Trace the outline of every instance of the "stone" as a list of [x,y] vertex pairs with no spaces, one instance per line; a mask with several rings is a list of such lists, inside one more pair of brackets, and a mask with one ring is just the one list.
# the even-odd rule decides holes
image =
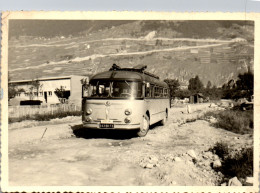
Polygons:
[[109,146],[112,146],[112,143],[108,143]]
[[226,181],[225,183],[222,183],[221,186],[227,186],[227,185]]
[[214,161],[219,160],[219,156],[217,155],[213,155],[213,159]]
[[219,161],[221,160],[215,160],[213,163],[213,168],[218,168],[222,166],[221,162]]
[[172,180],[170,184],[173,185],[177,185],[177,182],[173,181]]
[[156,157],[150,157],[149,159],[153,162],[157,163],[158,162],[158,158]]
[[247,184],[245,185],[252,186],[253,184],[254,178],[252,177],[246,177],[245,183]]
[[155,166],[154,165],[150,163],[146,165],[145,168],[151,169]]
[[196,154],[194,150],[189,150],[187,153],[189,156],[195,159],[197,159],[197,158]]
[[238,177],[233,177],[235,178],[231,178],[228,182],[228,186],[242,186],[242,183],[236,178]]
[[183,161],[182,160],[180,157],[176,157],[175,156],[174,161],[179,162]]
[[209,122],[215,124],[213,123],[217,123],[217,119],[213,117],[210,117]]

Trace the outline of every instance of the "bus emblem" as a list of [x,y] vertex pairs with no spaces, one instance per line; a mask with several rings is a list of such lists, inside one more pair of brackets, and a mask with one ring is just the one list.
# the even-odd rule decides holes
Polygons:
[[106,106],[110,106],[111,105],[109,101],[108,100],[105,104]]

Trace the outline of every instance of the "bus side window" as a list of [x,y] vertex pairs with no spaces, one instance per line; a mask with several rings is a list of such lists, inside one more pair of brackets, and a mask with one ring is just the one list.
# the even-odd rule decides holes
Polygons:
[[151,96],[150,93],[151,89],[150,88],[152,87],[149,87],[145,86],[145,97],[150,97]]
[[154,85],[151,85],[150,88],[150,95],[153,99],[155,95],[154,94],[154,89],[155,91],[154,87],[155,89]]

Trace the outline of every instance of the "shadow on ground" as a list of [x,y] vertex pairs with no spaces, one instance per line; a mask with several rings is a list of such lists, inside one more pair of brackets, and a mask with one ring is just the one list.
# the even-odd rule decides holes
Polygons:
[[[139,130],[122,130],[104,129],[90,129],[84,128],[82,124],[78,125],[71,126],[71,130],[72,129],[75,136],[79,138],[91,139],[96,138],[103,138],[121,140],[126,139],[137,138],[137,131]],[[161,125],[159,124],[155,124],[150,126],[150,130],[152,130],[157,129],[155,128]]]
[[72,129],[75,136],[79,138],[91,139],[96,138],[103,138],[121,140],[125,139],[129,139],[138,137],[137,134],[137,130],[121,130],[103,129],[88,129],[83,127],[81,123],[80,125],[71,126]]

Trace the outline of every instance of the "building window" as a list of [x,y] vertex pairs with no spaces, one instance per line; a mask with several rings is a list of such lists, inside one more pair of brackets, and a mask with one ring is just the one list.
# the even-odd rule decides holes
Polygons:
[[41,92],[40,91],[39,96],[43,96],[43,92]]
[[52,91],[48,91],[48,95],[51,96],[52,96]]

